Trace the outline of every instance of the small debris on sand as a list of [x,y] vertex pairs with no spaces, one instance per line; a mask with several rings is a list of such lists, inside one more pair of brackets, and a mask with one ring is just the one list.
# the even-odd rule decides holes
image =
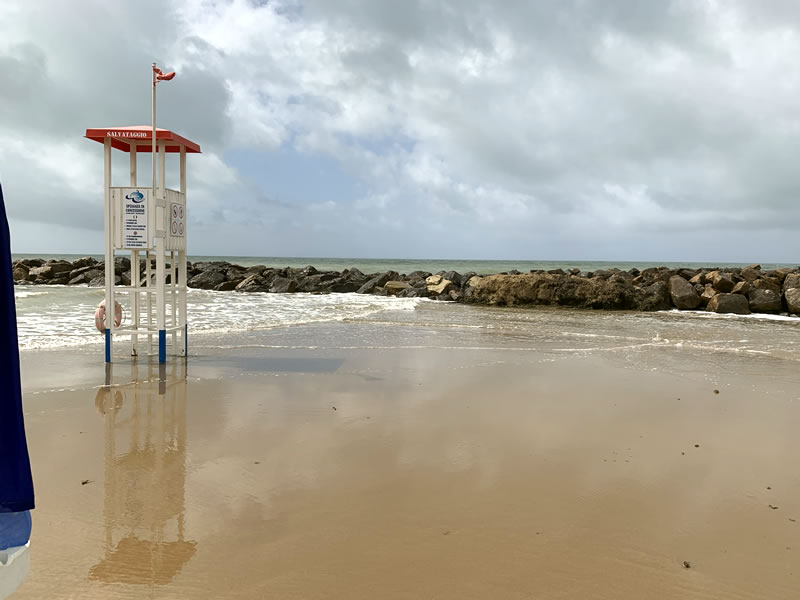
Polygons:
[[683,561],[683,567],[686,569],[690,569],[692,566],[690,562],[688,561]]
[[766,488],[767,490],[771,490],[772,489],[771,486],[767,486]]
[[93,482],[93,480],[87,479],[81,481],[81,485],[86,485]]
[[695,444],[694,446],[695,448],[699,448],[700,446],[699,444]]
[[796,519],[792,518],[789,518],[789,521],[794,523],[797,522]]
[[260,464],[260,461],[254,461],[255,466],[256,465]]
[[334,406],[332,406],[332,410],[336,411],[338,409]]
[[713,392],[714,394],[718,394],[721,392],[717,389],[714,389]]
[[770,504],[769,503],[769,508],[773,510],[776,510],[780,507]]

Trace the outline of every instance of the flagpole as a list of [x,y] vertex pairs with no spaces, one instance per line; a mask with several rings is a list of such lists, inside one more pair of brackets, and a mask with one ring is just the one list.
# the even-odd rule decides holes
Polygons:
[[152,198],[155,199],[156,189],[156,69],[156,62],[152,62],[152,67],[152,147]]
[[[156,62],[152,62],[152,145],[151,149],[152,167],[152,189],[149,204],[148,211],[152,211],[153,216],[148,216],[148,222],[157,223],[154,215],[157,215],[156,192],[156,81]],[[151,253],[149,249],[146,253],[146,267],[147,283],[148,291],[153,284],[151,268]],[[152,296],[149,292],[147,295],[147,327],[149,332],[152,325]],[[153,236],[156,232],[150,232],[150,237],[147,242],[148,248],[153,244]],[[148,349],[152,349],[152,336],[148,333]],[[160,273],[157,267],[156,274]]]

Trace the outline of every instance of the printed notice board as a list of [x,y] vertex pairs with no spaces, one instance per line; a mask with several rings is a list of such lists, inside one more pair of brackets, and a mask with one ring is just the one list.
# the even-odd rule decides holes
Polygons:
[[149,249],[148,221],[147,214],[149,203],[150,189],[124,188],[122,192],[122,247],[126,249]]
[[185,230],[185,206],[181,203],[170,203],[170,227],[169,231],[171,236],[178,237],[183,237]]

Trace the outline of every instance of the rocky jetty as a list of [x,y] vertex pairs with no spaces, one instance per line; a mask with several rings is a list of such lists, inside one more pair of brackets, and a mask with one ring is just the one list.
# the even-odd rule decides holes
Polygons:
[[[784,313],[800,315],[800,268],[764,270],[758,265],[730,269],[708,268],[693,270],[662,267],[623,271],[615,268],[592,272],[582,272],[578,269],[503,273],[486,276],[452,271],[435,273],[418,271],[403,275],[394,271],[366,274],[355,268],[339,271],[320,271],[312,266],[301,268],[277,268],[261,265],[246,267],[222,261],[188,263],[188,286],[201,289],[247,293],[355,293],[412,298],[423,298],[483,305],[510,306],[562,306],[590,309],[649,311],[676,309],[738,314],[763,313]],[[88,256],[72,262],[63,260],[23,259],[13,262],[13,273],[17,285],[46,284],[104,286],[104,263]],[[126,256],[115,259],[115,280],[118,285],[131,285],[130,261]]]

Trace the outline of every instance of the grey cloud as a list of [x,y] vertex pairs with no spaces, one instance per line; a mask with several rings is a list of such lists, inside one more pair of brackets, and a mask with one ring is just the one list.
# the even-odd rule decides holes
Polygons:
[[[800,219],[793,207],[800,190],[800,171],[793,166],[793,149],[800,145],[799,81],[791,58],[800,50],[800,8],[792,1],[710,3],[686,1],[565,0],[561,1],[415,0],[406,3],[369,0],[287,0],[163,5],[153,0],[145,4],[103,4],[82,23],[72,6],[54,3],[26,40],[16,40],[0,58],[0,77],[31,73],[17,87],[0,91],[13,110],[0,113],[2,128],[20,138],[32,132],[62,140],[73,139],[86,126],[149,121],[149,51],[167,68],[180,64],[179,82],[159,85],[159,122],[183,132],[221,156],[226,148],[258,148],[265,160],[281,149],[334,155],[379,203],[356,197],[331,214],[312,215],[277,201],[241,172],[230,187],[203,181],[200,220],[225,222],[230,233],[245,222],[258,223],[264,236],[283,241],[297,254],[304,240],[314,252],[333,254],[386,244],[400,250],[402,240],[435,256],[443,219],[459,231],[446,239],[460,245],[450,253],[471,251],[478,234],[494,252],[557,249],[561,252],[630,252],[636,245],[666,252],[677,233],[719,227],[762,240],[774,240],[776,254],[799,245],[790,238]],[[121,23],[142,34],[133,45],[114,27],[64,46],[47,41],[66,26],[81,31],[105,23]],[[237,216],[229,211],[232,198],[243,205]],[[161,16],[151,28],[150,14]]]

